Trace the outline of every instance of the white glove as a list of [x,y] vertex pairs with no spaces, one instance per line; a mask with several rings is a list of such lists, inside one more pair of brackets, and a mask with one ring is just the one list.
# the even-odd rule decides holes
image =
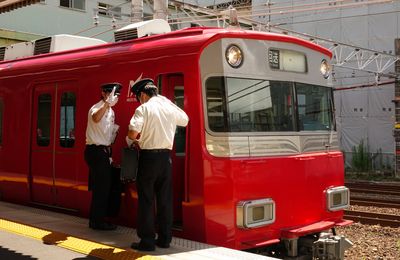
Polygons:
[[135,140],[130,139],[127,135],[126,138],[126,142],[129,148],[130,147],[133,145],[134,141]]
[[116,87],[114,87],[112,91],[108,97],[107,97],[106,101],[109,105],[111,107],[115,105],[118,101],[118,96],[113,94],[115,94]]

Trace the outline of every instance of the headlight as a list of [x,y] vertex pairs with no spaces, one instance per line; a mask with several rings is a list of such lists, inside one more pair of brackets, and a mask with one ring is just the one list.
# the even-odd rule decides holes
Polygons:
[[331,66],[329,64],[324,58],[321,63],[321,65],[320,69],[321,73],[326,80],[330,75]]
[[263,226],[275,222],[275,204],[272,199],[266,198],[268,199],[262,199],[250,201],[240,201],[237,205],[237,226],[240,228],[253,228]]
[[236,68],[240,67],[243,61],[243,55],[241,50],[238,46],[234,45],[230,45],[226,50],[225,56],[226,54],[226,59],[228,63],[231,67]]
[[329,211],[335,211],[344,209],[349,207],[350,203],[349,189],[343,186],[339,186],[341,187],[337,187],[331,188],[326,191],[327,197],[327,207]]

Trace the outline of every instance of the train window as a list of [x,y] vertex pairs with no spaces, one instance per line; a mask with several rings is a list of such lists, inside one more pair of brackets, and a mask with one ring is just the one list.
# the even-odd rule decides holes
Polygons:
[[293,91],[293,84],[288,82],[281,82],[253,79],[215,77],[211,77],[206,82],[206,99],[209,129],[215,132],[260,132],[283,131],[294,131],[294,109],[292,101]]
[[[175,139],[174,137],[175,143],[175,151],[177,155],[185,155],[186,129],[185,127],[180,127],[178,126],[175,133]],[[184,108],[184,88],[181,86],[176,86],[174,90],[175,102],[175,104],[183,110]]]
[[64,92],[61,97],[60,118],[60,146],[62,147],[69,148],[74,147],[75,139],[75,120],[76,102],[76,98],[75,93],[71,92]]
[[3,113],[4,109],[3,100],[4,99],[0,98],[0,145],[2,145],[3,128],[3,115],[4,111]]
[[38,105],[37,126],[37,130],[36,128],[37,136],[37,145],[40,146],[49,146],[50,142],[50,134],[51,114],[52,102],[50,94],[41,94],[38,98]]
[[206,82],[207,111],[208,115],[208,119],[209,127],[212,131],[219,132],[228,132],[228,124],[226,106],[224,81],[224,77],[210,77]]
[[323,87],[311,85],[300,83],[296,83],[296,88],[298,108],[299,124],[300,130],[330,130],[332,126],[332,107],[331,103],[332,97],[332,93],[330,88]]

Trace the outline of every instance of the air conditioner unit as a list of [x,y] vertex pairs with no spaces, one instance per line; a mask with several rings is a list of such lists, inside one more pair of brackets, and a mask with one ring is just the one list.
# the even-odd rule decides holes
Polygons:
[[20,42],[22,43],[18,43],[10,45],[5,47],[4,54],[4,60],[12,60],[27,57],[32,56],[33,52],[34,46],[33,42]]
[[[50,53],[69,50],[102,44],[108,43],[107,42],[97,39],[79,36],[70,35],[64,34],[59,34],[61,35],[56,35],[28,42],[23,42],[15,44],[5,47],[5,49],[0,49],[0,62],[3,55],[3,60],[11,60],[23,58],[41,54]],[[2,55],[2,50],[4,52]]]
[[59,34],[61,35],[56,35],[49,37],[41,39],[35,41],[35,45],[33,55],[37,55],[46,53],[50,53],[69,50],[85,47],[98,45],[100,44],[104,44],[107,42],[97,39],[79,36],[64,34]]
[[171,32],[171,29],[167,21],[160,19],[156,19],[152,20],[144,21],[128,25],[122,28],[115,31],[114,36],[115,42],[134,39],[152,35],[161,34]]

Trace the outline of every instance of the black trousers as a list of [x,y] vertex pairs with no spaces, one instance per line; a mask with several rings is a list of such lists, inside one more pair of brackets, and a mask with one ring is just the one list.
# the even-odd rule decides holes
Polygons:
[[170,243],[172,238],[172,225],[173,215],[172,200],[171,165],[170,150],[155,152],[151,150],[141,150],[139,158],[139,164],[136,184],[138,193],[138,214],[137,233],[141,240],[140,242],[145,246],[153,246],[155,243],[155,235],[156,231],[154,217],[154,202],[156,197],[157,224],[158,226],[158,240],[162,243]]
[[89,167],[89,188],[92,192],[92,198],[90,208],[90,221],[97,222],[102,222],[107,215],[108,205],[110,193],[110,187],[112,170],[109,158],[111,156],[111,152],[109,147],[103,146],[87,145],[85,149],[85,160]]

